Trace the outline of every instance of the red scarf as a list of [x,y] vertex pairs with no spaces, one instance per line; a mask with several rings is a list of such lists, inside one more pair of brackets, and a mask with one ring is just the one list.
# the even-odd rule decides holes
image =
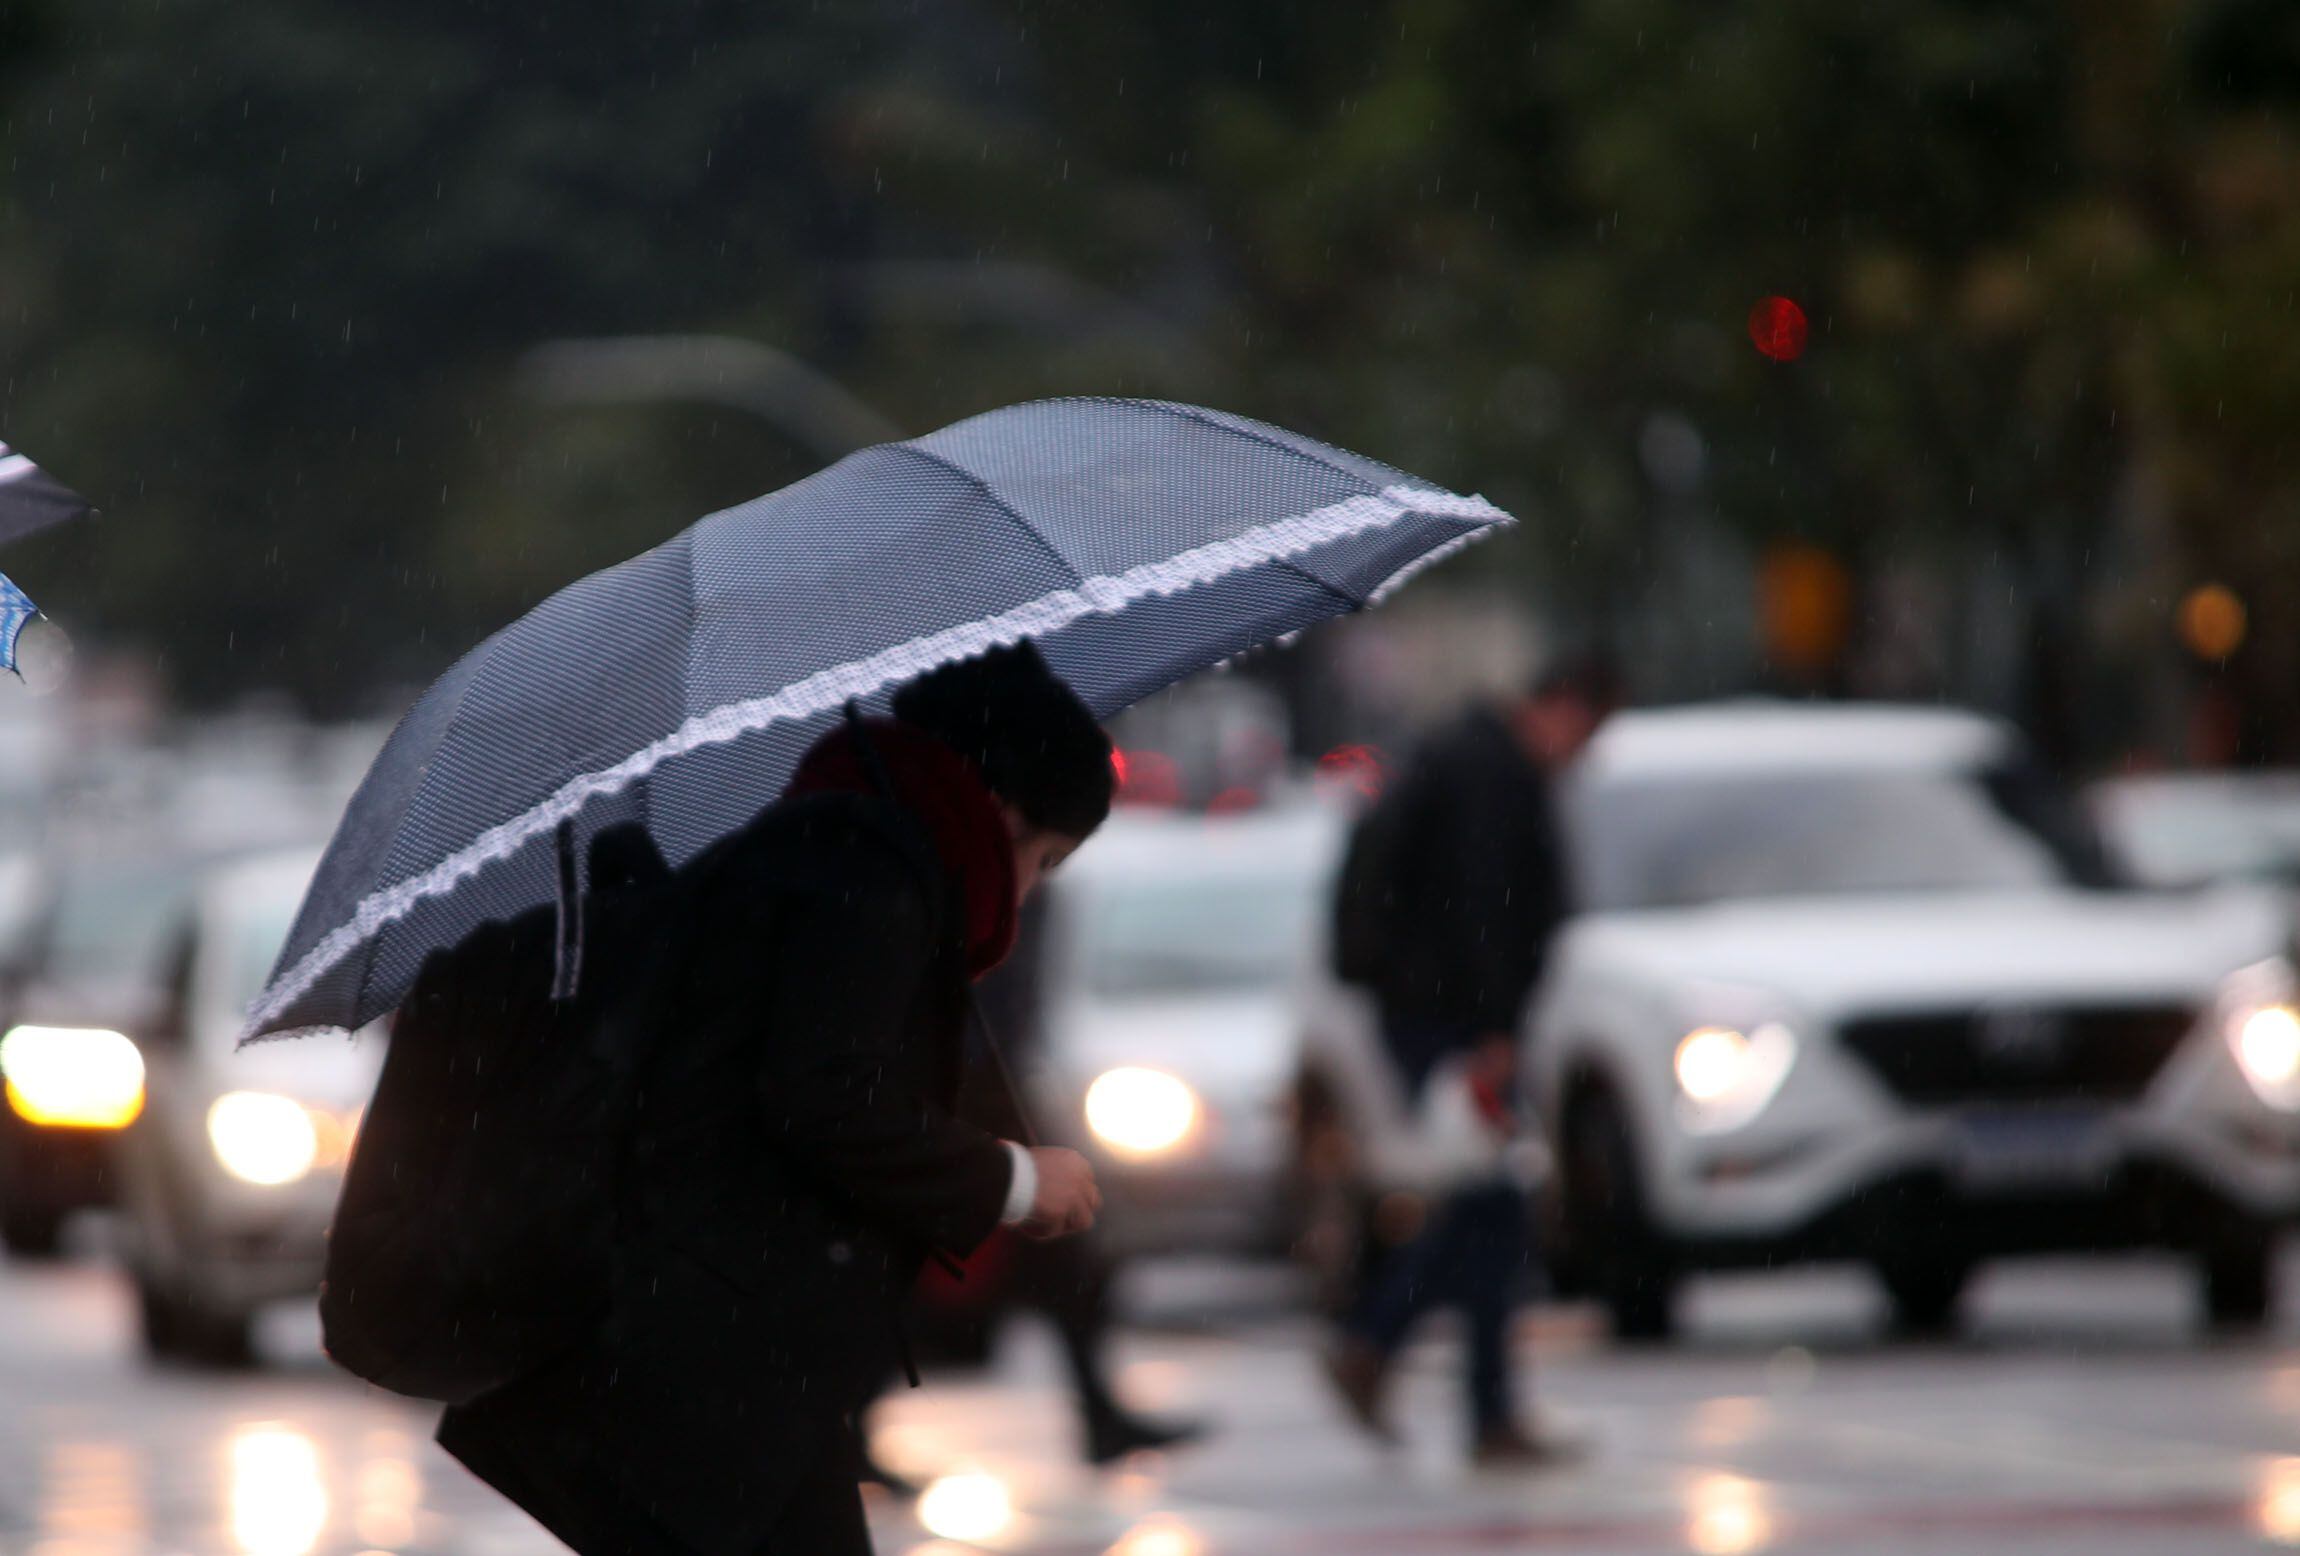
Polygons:
[[[965,953],[969,979],[979,979],[1005,959],[1015,944],[1019,919],[1012,835],[1001,806],[970,762],[939,740],[899,721],[873,718],[864,727],[899,801],[925,823],[944,866],[957,880],[965,914]],[[880,793],[850,728],[843,723],[820,738],[801,760],[785,797],[831,792]]]

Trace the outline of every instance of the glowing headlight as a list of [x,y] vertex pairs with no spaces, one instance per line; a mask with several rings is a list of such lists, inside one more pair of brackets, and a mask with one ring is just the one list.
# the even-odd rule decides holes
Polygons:
[[107,1129],[123,1128],[140,1114],[144,1099],[144,1064],[139,1050],[126,1035],[112,1030],[18,1026],[0,1038],[0,1073],[9,1105],[23,1119],[37,1125]]
[[2241,1008],[2230,1015],[2228,1033],[2239,1067],[2256,1093],[2268,1104],[2287,1111],[2300,1109],[2300,1013],[2286,1003]]
[[1187,1085],[1171,1075],[1145,1068],[1123,1067],[1104,1072],[1087,1089],[1084,1106],[1086,1120],[1095,1135],[1114,1149],[1130,1155],[1154,1155],[1173,1148],[1189,1134],[1198,1119],[1199,1103]]
[[941,1477],[927,1487],[918,1504],[919,1522],[931,1533],[943,1539],[971,1543],[994,1539],[1013,1521],[1012,1501],[1005,1485],[997,1477],[982,1473],[965,1473]]
[[1735,1028],[1712,1026],[1695,1029],[1678,1043],[1672,1066],[1680,1097],[1680,1117],[1687,1127],[1702,1133],[1730,1130],[1750,1121],[1770,1102],[1789,1073],[1797,1049],[1793,1032],[1781,1022],[1766,1022],[1745,1033]]
[[2223,981],[2216,1015],[2237,1068],[2260,1101],[2283,1112],[2300,1111],[2300,1011],[2295,1002],[2299,982],[2291,965],[2280,957],[2240,969]]
[[320,1153],[319,1133],[304,1107],[290,1098],[267,1093],[233,1092],[218,1098],[207,1114],[208,1135],[219,1161],[233,1175],[249,1183],[268,1186],[288,1184],[302,1178],[311,1170]]

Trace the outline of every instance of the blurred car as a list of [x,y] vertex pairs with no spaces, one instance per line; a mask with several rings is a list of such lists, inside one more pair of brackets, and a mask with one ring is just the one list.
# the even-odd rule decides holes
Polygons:
[[1593,1286],[1625,1334],[1665,1333],[1678,1280],[1691,1270],[1850,1257],[1876,1270],[1905,1328],[1949,1325],[1970,1272],[1992,1255],[2163,1246],[2195,1257],[2213,1320],[2254,1324],[2271,1306],[2271,1232],[2300,1210],[2300,1016],[2277,903],[2256,890],[2166,894],[2114,887],[2099,843],[1998,722],[1950,710],[1848,705],[1730,704],[1623,714],[1601,731],[1564,797],[1589,912],[1565,930],[1527,1025],[1528,1072],[1560,1164],[1561,1257]]
[[115,1141],[145,1105],[144,1064],[133,1036],[147,1027],[160,1007],[163,945],[198,878],[199,863],[161,852],[112,846],[101,850],[80,849],[42,860],[39,900],[0,999],[0,1071],[6,1106],[0,1108],[0,1244],[17,1257],[54,1252],[69,1214],[112,1202]]
[[[2117,888],[2111,863],[2079,811],[2036,773],[2007,729],[1977,716],[1931,709],[1745,703],[1627,713],[1611,722],[1560,796],[1588,911],[1562,935],[1527,1025],[1529,1077],[1561,1169],[1553,1180],[1551,1261],[1562,1283],[1593,1287],[1625,1334],[1665,1333],[1677,1283],[1690,1271],[1834,1257],[1870,1262],[1908,1328],[1946,1325],[1976,1263],[1995,1254],[2165,1244],[2196,1255],[2216,1320],[2256,1322],[2271,1302],[2269,1232],[2300,1208],[2300,1031],[2275,903],[2255,890],[2174,896]],[[1362,995],[1327,982],[1310,1005],[1294,1145],[1302,1251],[1334,1294],[1347,1294],[1370,1258],[1413,1233],[1425,1208],[1416,1134]]]
[[381,1066],[382,1042],[372,1035],[270,1041],[234,1052],[243,1017],[277,958],[319,856],[301,848],[242,857],[206,872],[176,918],[164,1003],[138,1037],[146,1069],[146,1103],[118,1144],[123,1255],[135,1282],[147,1353],[226,1363],[245,1359],[253,1316],[268,1302],[310,1296],[319,1286],[325,1235],[362,1110]]
[[2134,880],[2157,887],[2178,888],[2234,881],[2253,881],[2286,889],[2300,899],[2300,771],[2242,771],[2165,774],[2104,780],[2087,791],[2090,807],[2118,860]]
[[1300,1027],[1300,971],[1317,936],[1341,840],[1342,818],[1326,803],[1304,799],[1232,815],[1121,809],[1089,848],[1063,868],[1048,896],[1043,999],[1045,1047],[1029,1085],[1041,1118],[1070,1120],[1056,1138],[1075,1138],[1093,1159],[1106,1199],[1104,1226],[1116,1252],[1214,1251],[1266,1252],[1280,1245],[1285,1227],[1286,1113]]

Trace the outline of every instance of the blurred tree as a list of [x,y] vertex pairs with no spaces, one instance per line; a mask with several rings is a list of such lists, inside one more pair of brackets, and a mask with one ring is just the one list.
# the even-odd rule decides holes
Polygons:
[[[1952,632],[1945,690],[2024,686],[2031,721],[2064,753],[2130,726],[2131,699],[2085,699],[2077,665],[2174,654],[2173,605],[2200,578],[2234,582],[2256,626],[2226,672],[2246,708],[2281,708],[2300,687],[2300,504],[2285,431],[2300,400],[2300,37],[2279,0],[1774,0],[1321,0],[863,0],[837,7],[383,4],[354,12],[267,0],[0,0],[0,138],[10,170],[0,217],[0,424],[108,506],[107,524],[22,564],[95,571],[45,594],[162,651],[195,698],[278,681],[323,707],[423,673],[553,585],[809,467],[817,451],[725,406],[541,404],[521,389],[519,354],[553,337],[722,330],[790,351],[905,428],[1038,393],[1120,391],[1204,399],[1307,428],[1529,512],[1528,532],[1468,566],[1512,570],[1571,627],[1703,610],[1666,581],[1696,529],[1833,555],[1865,586],[1913,558],[2012,592],[2026,665],[2000,668],[1981,631]],[[1768,362],[1741,333],[1751,303],[1778,291],[1806,308],[1814,333],[1802,359]],[[2300,758],[2289,721],[2256,722],[2251,750]]]

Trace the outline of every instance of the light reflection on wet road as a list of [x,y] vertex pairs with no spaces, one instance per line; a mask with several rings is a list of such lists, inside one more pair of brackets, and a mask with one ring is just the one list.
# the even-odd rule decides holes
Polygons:
[[[1238,1314],[1216,1334],[1156,1329],[1125,1345],[1127,1390],[1150,1406],[1218,1416],[1226,1428],[1208,1449],[1098,1475],[1075,1466],[1054,1356],[1041,1335],[1020,1329],[991,1375],[939,1379],[885,1409],[880,1448],[896,1466],[943,1483],[922,1511],[877,1505],[882,1551],[947,1556],[987,1548],[1031,1556],[1429,1556],[1449,1552],[1756,1553],[2192,1553],[2300,1547],[2300,1345],[2198,1343],[2184,1285],[2169,1268],[2056,1266],[1990,1280],[1975,1341],[1927,1348],[1881,1347],[1870,1338],[1874,1303],[1856,1283],[1831,1277],[1721,1285],[1700,1292],[1694,1342],[1674,1352],[1610,1353],[1568,1314],[1535,1325],[1545,1402],[1593,1445],[1584,1467],[1516,1481],[1467,1475],[1453,1460],[1454,1403],[1443,1344],[1416,1353],[1403,1394],[1414,1446],[1386,1458],[1340,1430],[1309,1369],[1310,1327],[1276,1313]],[[430,1411],[355,1387],[317,1357],[309,1316],[283,1313],[265,1329],[269,1368],[237,1376],[145,1368],[135,1354],[128,1295],[98,1262],[0,1270],[0,1556],[322,1556],[326,1553],[508,1556],[555,1547],[429,1445]]]

